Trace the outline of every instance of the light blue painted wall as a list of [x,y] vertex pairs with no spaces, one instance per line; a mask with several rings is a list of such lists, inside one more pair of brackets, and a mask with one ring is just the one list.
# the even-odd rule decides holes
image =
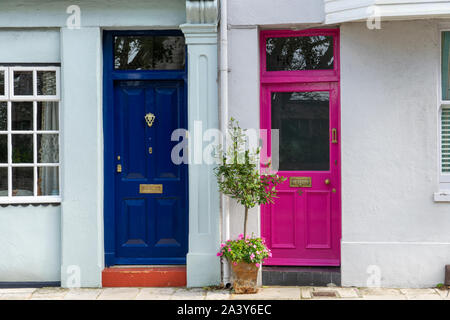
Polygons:
[[0,52],[0,63],[11,63],[20,62],[27,63],[31,62],[48,63],[60,62],[59,29],[0,29],[0,42],[2,50]]
[[81,10],[81,27],[92,27],[97,26],[118,28],[131,27],[172,27],[176,27],[185,22],[185,0],[130,0],[126,1],[122,0],[57,0],[2,0],[0,3],[0,27],[61,27],[66,25],[66,21],[69,15],[65,12],[70,5],[78,5]]
[[[59,281],[60,265],[60,206],[8,206],[0,208],[0,282],[27,281]],[[7,29],[0,29],[0,41],[2,50],[0,50],[0,63],[17,62],[45,62],[49,63],[60,62],[59,30],[52,29],[19,30]]]
[[[0,268],[1,276],[8,281],[50,281],[61,280],[63,286],[71,286],[69,270],[71,266],[79,266],[81,273],[81,287],[101,287],[101,271],[104,265],[103,248],[103,152],[102,119],[102,48],[101,35],[102,29],[178,29],[180,24],[185,22],[185,0],[113,0],[95,1],[13,0],[0,2],[0,46],[9,50],[0,50],[0,62],[61,62],[61,142],[62,202],[61,207],[0,207],[0,251],[1,257]],[[81,30],[70,30],[64,27],[67,19],[66,7],[76,4],[81,7]],[[26,276],[31,265],[35,271],[33,276]],[[22,214],[16,216],[18,209]],[[26,238],[27,242],[19,241]]]
[[9,206],[7,207],[0,207],[0,282],[47,281],[60,281],[60,206]]

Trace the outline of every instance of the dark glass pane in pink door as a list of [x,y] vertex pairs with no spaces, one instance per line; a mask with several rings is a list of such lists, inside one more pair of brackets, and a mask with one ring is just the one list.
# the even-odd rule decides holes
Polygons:
[[329,170],[330,149],[329,144],[329,92],[273,92],[271,98],[271,113],[272,129],[279,129],[279,171],[325,171]]

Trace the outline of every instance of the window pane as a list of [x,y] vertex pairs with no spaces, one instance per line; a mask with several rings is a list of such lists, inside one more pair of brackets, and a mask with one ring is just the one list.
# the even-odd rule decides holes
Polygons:
[[1,135],[0,136],[0,163],[6,163],[8,162],[7,153],[7,135],[3,134]]
[[266,42],[266,71],[284,71],[307,70],[333,69],[334,65],[333,46],[333,36],[303,36],[301,37],[290,37],[268,38]]
[[5,94],[5,72],[2,70],[0,70],[0,96],[6,95]]
[[185,44],[184,37],[180,36],[117,36],[115,39],[115,55],[114,59],[115,69],[150,70],[177,70],[184,69],[185,63]]
[[59,117],[58,102],[37,102],[37,130],[59,130]]
[[40,95],[56,95],[56,72],[54,71],[37,71],[37,94]]
[[20,96],[33,95],[33,72],[31,71],[14,71],[14,95],[16,96]]
[[7,196],[8,196],[8,168],[2,167],[0,167],[0,197]]
[[33,135],[29,134],[12,134],[12,163],[33,163]]
[[443,108],[441,118],[441,127],[442,135],[441,139],[442,152],[441,150],[442,158],[442,172],[446,174],[450,174],[450,108]]
[[38,163],[59,163],[59,143],[58,134],[38,134],[37,139]]
[[12,196],[33,196],[33,189],[34,191],[33,184],[33,179],[34,175],[32,167],[12,167]]
[[12,130],[33,130],[33,102],[12,102],[11,111]]
[[284,171],[294,170],[297,171],[324,171],[329,170],[329,92],[278,92],[272,94],[272,129],[279,129],[280,144],[279,147],[279,170]]
[[7,129],[7,102],[0,102],[0,131],[6,131]]
[[59,195],[59,167],[38,167],[38,195],[48,195],[52,196]]

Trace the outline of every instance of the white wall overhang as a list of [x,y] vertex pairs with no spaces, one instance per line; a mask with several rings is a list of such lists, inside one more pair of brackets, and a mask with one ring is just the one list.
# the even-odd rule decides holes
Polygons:
[[450,1],[446,0],[324,0],[325,8],[325,24],[331,24],[355,21],[361,21],[373,18],[375,16],[379,17],[384,20],[404,20],[428,18],[446,18],[450,17]]

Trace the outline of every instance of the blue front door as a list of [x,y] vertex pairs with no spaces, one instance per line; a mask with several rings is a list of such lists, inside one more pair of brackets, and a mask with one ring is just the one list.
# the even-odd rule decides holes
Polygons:
[[[105,53],[105,73],[110,75],[106,81],[105,124],[105,245],[106,265],[135,264],[185,264],[188,247],[188,185],[187,164],[176,165],[171,158],[172,149],[180,141],[172,141],[171,137],[174,130],[187,127],[186,92],[186,82],[184,77],[180,78],[184,71],[117,70],[107,62],[114,57]],[[114,36],[106,34],[105,50],[113,49]]]

